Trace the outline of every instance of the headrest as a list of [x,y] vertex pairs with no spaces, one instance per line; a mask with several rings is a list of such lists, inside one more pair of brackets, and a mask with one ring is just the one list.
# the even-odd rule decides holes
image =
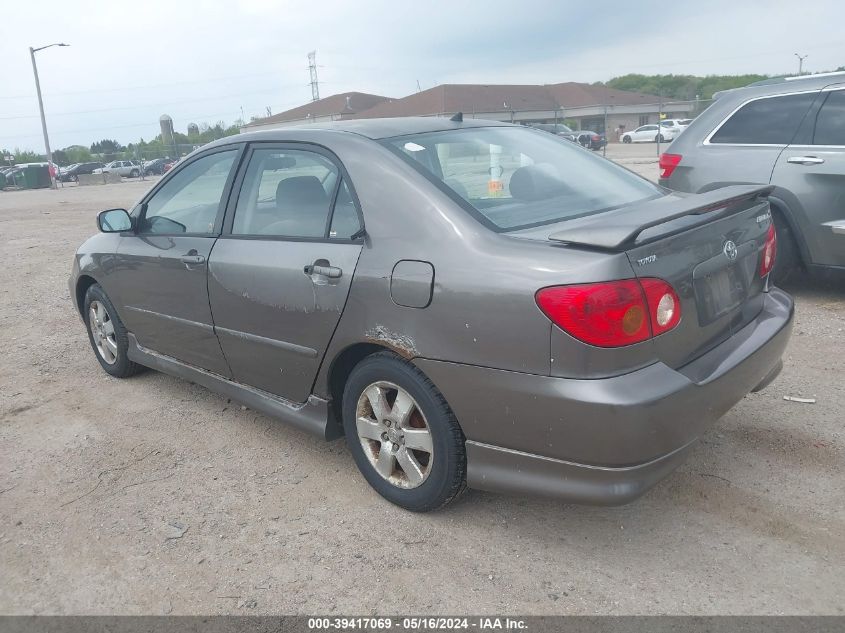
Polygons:
[[510,179],[509,188],[511,196],[515,199],[529,201],[547,199],[564,193],[568,187],[561,179],[553,165],[546,163],[537,164],[521,167],[514,172]]
[[277,208],[288,208],[298,206],[328,205],[328,197],[319,179],[314,176],[297,176],[286,178],[278,183],[276,191],[276,202]]

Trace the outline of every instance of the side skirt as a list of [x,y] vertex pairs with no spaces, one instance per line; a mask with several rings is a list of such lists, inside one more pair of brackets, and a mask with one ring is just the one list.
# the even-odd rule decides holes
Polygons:
[[340,437],[336,424],[328,424],[329,414],[329,402],[311,394],[306,403],[294,403],[280,397],[225,378],[206,370],[189,365],[170,357],[140,346],[133,334],[128,333],[128,356],[130,360],[155,370],[195,383],[240,402],[254,410],[292,425],[327,440],[332,440]]

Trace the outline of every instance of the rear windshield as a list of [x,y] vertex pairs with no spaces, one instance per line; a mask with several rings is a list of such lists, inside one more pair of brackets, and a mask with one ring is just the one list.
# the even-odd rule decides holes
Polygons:
[[573,143],[536,130],[512,127],[485,127],[395,137],[383,141],[393,150],[439,185],[444,187],[455,196],[484,223],[498,231],[515,230],[590,215],[661,195],[661,190],[647,181]]

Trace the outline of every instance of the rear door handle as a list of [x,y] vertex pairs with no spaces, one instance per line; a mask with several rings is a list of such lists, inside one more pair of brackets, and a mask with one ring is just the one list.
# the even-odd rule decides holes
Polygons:
[[313,264],[304,266],[304,272],[308,275],[316,274],[335,279],[342,277],[342,269],[338,267],[327,265],[320,265]]
[[823,164],[825,162],[823,158],[821,158],[814,156],[794,156],[787,158],[787,162],[792,164],[811,165]]
[[181,262],[188,264],[201,264],[205,262],[206,258],[202,255],[197,254],[195,250],[181,256]]

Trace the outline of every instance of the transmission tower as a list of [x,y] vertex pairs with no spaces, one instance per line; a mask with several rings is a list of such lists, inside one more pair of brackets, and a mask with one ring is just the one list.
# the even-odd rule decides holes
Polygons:
[[316,56],[316,51],[313,51],[308,54],[308,58],[310,75],[310,80],[312,92],[312,101],[316,101],[320,99],[319,92],[319,86],[317,73]]

